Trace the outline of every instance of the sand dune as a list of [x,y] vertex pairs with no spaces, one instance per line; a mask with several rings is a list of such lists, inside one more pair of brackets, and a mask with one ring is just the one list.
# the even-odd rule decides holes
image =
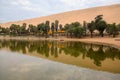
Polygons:
[[80,21],[78,22],[83,23],[83,21],[87,21],[88,22],[92,20],[94,20],[94,18],[95,16],[100,14],[104,15],[103,18],[109,23],[114,23],[112,22],[119,23],[120,23],[120,4],[115,4],[117,5],[113,5],[107,6],[97,7],[86,9],[71,11],[58,14],[54,14],[54,15],[47,16],[36,18],[24,20],[14,22],[10,22],[2,24],[0,25],[4,27],[9,27],[10,25],[14,23],[14,24],[18,24],[21,25],[23,23],[31,24],[36,25],[42,22],[46,22],[44,21],[48,20],[51,22],[54,22],[55,20],[59,20],[60,23],[64,25],[64,24],[69,23],[76,21]]

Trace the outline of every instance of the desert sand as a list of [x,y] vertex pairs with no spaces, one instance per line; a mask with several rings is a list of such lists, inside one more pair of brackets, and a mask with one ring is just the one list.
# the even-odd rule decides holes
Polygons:
[[55,20],[59,20],[59,23],[63,24],[64,26],[64,24],[73,22],[77,21],[81,23],[82,25],[83,21],[90,22],[91,20],[95,20],[94,19],[97,15],[101,15],[102,13],[104,20],[105,20],[109,23],[115,23],[113,22],[118,23],[120,23],[120,4],[114,4],[116,5],[111,5],[107,6],[97,7],[85,9],[72,11],[62,13],[50,15],[48,16],[41,17],[30,19],[22,20],[13,22],[9,22],[1,24],[0,25],[3,27],[8,27],[12,24],[15,23],[13,24],[18,24],[20,25],[24,23],[36,25],[40,23],[45,22],[47,20],[51,21],[49,22],[54,22]]

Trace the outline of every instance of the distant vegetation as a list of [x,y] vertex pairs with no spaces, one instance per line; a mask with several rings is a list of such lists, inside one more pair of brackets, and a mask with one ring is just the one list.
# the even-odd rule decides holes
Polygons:
[[[107,23],[104,19],[103,21],[103,15],[100,15],[96,16],[94,20],[88,23],[85,21],[83,21],[83,25],[78,22],[74,22],[69,24],[65,24],[64,27],[61,23],[60,25],[58,20],[55,20],[55,22],[50,23],[50,21],[47,21],[43,23],[38,24],[37,26],[30,24],[26,25],[28,24],[24,23],[21,25],[12,24],[9,28],[5,28],[4,26],[1,27],[0,25],[0,34],[3,35],[20,36],[34,35],[35,36],[45,37],[47,38],[51,36],[53,37],[56,36],[65,36],[70,37],[79,38],[87,36],[91,36],[91,38],[95,36],[99,36],[103,37],[106,33],[106,35],[116,37],[116,35],[118,35],[120,31],[120,24],[116,24],[116,23],[111,24]],[[96,33],[99,32],[98,34]]]

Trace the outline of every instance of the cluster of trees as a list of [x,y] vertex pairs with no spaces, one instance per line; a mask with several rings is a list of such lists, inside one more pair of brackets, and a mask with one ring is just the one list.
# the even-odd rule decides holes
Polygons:
[[63,27],[61,23],[60,25],[58,20],[54,20],[56,21],[52,23],[51,24],[50,26],[50,21],[46,21],[45,23],[41,23],[36,26],[32,24],[29,24],[28,27],[26,23],[21,24],[23,25],[22,26],[14,24],[11,25],[10,28],[5,28],[0,26],[0,33],[3,34],[16,35],[20,35],[18,36],[23,35],[42,35],[46,37],[48,37],[50,33],[53,37],[54,35],[54,33],[58,33],[58,30],[61,31],[63,30]]
[[75,37],[81,37],[83,35],[84,31],[83,27],[82,26],[79,22],[73,22],[75,23],[68,24],[67,23],[64,27],[68,37],[69,34],[72,39],[73,35]]
[[59,24],[59,21],[57,20],[56,19],[54,23],[53,21],[50,25],[50,21],[47,21],[43,23],[41,23],[36,26],[31,24],[27,25],[26,23],[23,23],[22,26],[14,24],[12,24],[9,28],[5,28],[0,26],[0,34],[18,35],[40,35],[38,36],[42,35],[41,36],[49,37],[49,35],[53,36],[54,38],[54,34],[60,34],[60,32],[64,31],[64,34],[66,34],[68,38],[69,37],[75,37],[79,38],[87,35],[90,34],[86,32],[89,31],[91,35],[92,38],[93,36],[93,34],[96,29],[99,33],[100,34],[98,35],[103,37],[104,35],[104,31],[110,36],[112,35],[114,37],[119,34],[120,28],[120,24],[116,25],[115,23],[111,24],[109,24],[104,20],[103,19],[103,15],[99,15],[94,18],[96,19],[88,23],[84,21],[82,26],[79,22],[74,22],[69,24],[65,24],[63,28],[62,24]]
[[117,35],[118,35],[120,30],[120,24],[116,25],[115,23],[111,24],[109,24],[104,20],[103,19],[103,15],[100,15],[96,16],[94,21],[90,21],[92,22],[88,23],[88,27],[87,25],[89,32],[90,30],[91,36],[91,38],[94,31],[95,30],[99,31],[99,35],[103,37],[104,36],[103,32],[106,31],[109,35],[113,35],[114,38],[116,34]]
[[116,25],[115,23],[111,24],[109,24],[104,20],[103,19],[103,15],[99,15],[95,17],[95,20],[88,23],[87,23],[84,21],[82,26],[79,22],[75,22],[70,24],[66,24],[64,27],[68,35],[69,33],[70,37],[77,37],[86,36],[87,32],[88,29],[91,35],[92,38],[93,36],[93,34],[96,29],[99,33],[99,36],[102,36],[103,38],[104,34],[104,30],[107,34],[108,32],[108,35],[113,35],[113,37],[114,37],[119,34],[120,28],[120,24]]

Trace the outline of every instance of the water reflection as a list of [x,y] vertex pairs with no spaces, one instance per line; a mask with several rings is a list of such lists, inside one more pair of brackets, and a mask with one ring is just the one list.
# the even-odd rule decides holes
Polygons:
[[[9,52],[4,50],[1,50],[0,53],[0,80],[120,80],[120,74],[116,74],[105,72],[93,70],[85,68],[78,67],[70,65],[68,65],[52,61],[40,58],[18,54],[14,54],[13,52]],[[12,61],[12,65],[11,63]]]
[[[30,53],[28,54],[37,53],[37,55],[41,55],[48,58],[50,57],[59,58],[62,54],[70,56],[75,58],[80,57],[82,57],[83,60],[86,59],[86,58],[91,60],[93,64],[99,67],[103,66],[102,65],[102,61],[103,62],[107,59],[109,59],[113,61],[115,60],[119,60],[120,63],[120,51],[117,49],[112,47],[100,45],[96,45],[83,43],[79,42],[68,42],[52,41],[42,41],[44,40],[38,41],[24,41],[8,40],[10,41],[6,40],[0,40],[0,49],[8,49],[14,52],[21,52],[25,54]],[[75,62],[73,62],[77,64],[74,65],[76,65],[78,64]],[[62,58],[61,59],[62,61]]]

